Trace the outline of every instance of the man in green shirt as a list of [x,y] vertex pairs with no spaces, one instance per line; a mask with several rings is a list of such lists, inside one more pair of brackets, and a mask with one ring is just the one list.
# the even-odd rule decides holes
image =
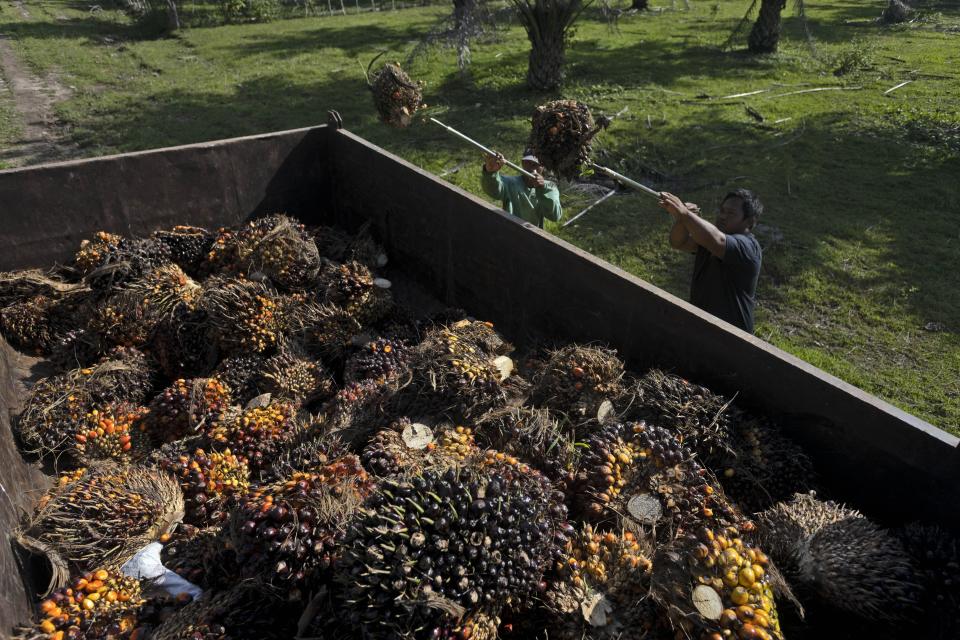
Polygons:
[[488,195],[501,200],[503,209],[509,213],[541,228],[544,228],[544,219],[560,222],[562,215],[559,192],[555,184],[543,178],[541,165],[538,159],[531,151],[526,151],[522,160],[522,167],[527,171],[537,176],[535,180],[525,176],[501,176],[499,172],[505,163],[501,154],[487,156],[484,163],[481,179],[481,186]]

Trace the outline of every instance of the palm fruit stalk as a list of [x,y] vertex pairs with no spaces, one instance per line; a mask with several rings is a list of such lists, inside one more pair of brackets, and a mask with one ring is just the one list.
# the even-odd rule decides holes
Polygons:
[[566,511],[546,485],[516,474],[509,480],[496,470],[467,468],[442,472],[428,471],[407,481],[385,480],[352,521],[344,541],[344,556],[337,576],[343,590],[343,606],[346,619],[367,637],[431,637],[464,615],[479,612],[495,615],[508,602],[520,607],[543,588],[542,577],[559,556]]
[[605,117],[596,123],[589,108],[586,104],[573,100],[557,100],[537,107],[532,115],[532,128],[528,144],[534,151],[543,166],[550,171],[564,178],[571,180],[579,176],[584,166],[589,164],[593,137],[610,123]]
[[399,62],[386,64],[369,79],[369,66],[367,70],[368,76],[368,85],[372,93],[374,104],[381,120],[390,126],[398,128],[403,128],[410,125],[414,115],[422,106],[422,82],[414,82],[401,68]]
[[199,526],[203,526],[224,521],[235,500],[249,489],[250,472],[245,462],[233,454],[228,450],[207,452],[202,449],[197,449],[188,455],[181,455],[174,459],[161,460],[160,467],[173,474],[178,480],[185,499],[185,522]]
[[126,640],[134,638],[138,630],[138,620],[139,610],[145,602],[139,580],[126,577],[114,570],[98,569],[73,578],[67,586],[52,593],[39,604],[39,621],[31,629],[25,629],[16,636],[17,640],[98,640],[106,638],[113,640]]
[[769,540],[771,553],[776,552],[775,561],[783,564],[786,575],[797,588],[801,598],[807,597],[838,610],[869,620],[895,624],[905,623],[917,615],[921,598],[920,578],[902,543],[892,534],[876,525],[859,513],[830,502],[823,502],[808,494],[797,494],[790,503],[780,503],[758,515],[762,539]]
[[380,337],[371,341],[358,348],[346,361],[344,372],[344,381],[349,382],[357,382],[365,380],[373,380],[379,383],[383,383],[399,375],[406,370],[406,366],[409,359],[409,350],[404,342]]
[[121,402],[95,406],[83,417],[75,432],[71,454],[84,463],[89,464],[94,461],[111,460],[123,464],[129,464],[135,460],[144,457],[149,446],[143,434],[143,425],[145,417],[149,414],[149,409]]
[[322,363],[311,359],[300,347],[293,343],[285,343],[275,355],[266,360],[260,376],[258,387],[266,393],[270,393],[273,398],[288,400],[298,405],[302,405],[329,398],[334,394],[335,382]]
[[280,336],[280,324],[275,299],[264,285],[244,279],[226,279],[215,278],[207,281],[197,306],[208,314],[208,325],[221,351],[226,354],[251,353],[263,353],[274,349]]
[[265,406],[247,409],[232,415],[225,415],[221,420],[206,427],[206,435],[215,449],[229,448],[245,462],[255,474],[268,467],[275,459],[285,445],[293,441],[298,432],[295,405],[284,401],[275,401]]
[[955,536],[934,525],[911,523],[896,532],[915,568],[923,590],[923,598],[920,603],[920,609],[926,613],[922,618],[923,636],[934,638],[950,638],[960,636],[960,543]]
[[17,543],[30,551],[46,556],[54,570],[48,592],[65,585],[71,571],[90,571],[97,567],[111,568],[120,566],[145,546],[169,531],[182,518],[184,509],[183,497],[177,482],[162,472],[138,467],[119,467],[109,462],[88,469],[81,478],[51,490],[51,494],[16,534]]
[[261,576],[291,599],[299,599],[305,595],[305,588],[323,581],[337,558],[339,541],[346,524],[370,493],[372,484],[356,456],[346,456],[308,473],[295,473],[286,479],[257,488],[244,497],[230,524],[241,565],[252,576]]
[[255,584],[241,582],[227,589],[207,592],[172,615],[150,633],[150,640],[289,640],[297,635],[298,605],[273,597]]
[[263,274],[279,288],[287,290],[305,289],[314,283],[320,268],[320,256],[315,243],[303,225],[284,215],[272,215],[253,220],[239,232],[238,265],[241,271],[250,275]]
[[143,425],[153,442],[158,445],[175,441],[202,431],[205,426],[219,423],[233,400],[228,388],[217,378],[200,378],[188,380],[177,379],[153,399],[149,405],[150,412]]
[[603,401],[617,396],[620,392],[620,383],[624,370],[623,364],[613,351],[601,348],[572,345],[552,352],[545,366],[534,379],[531,397],[535,404],[569,416],[576,420],[595,417]]
[[230,390],[234,400],[244,407],[248,401],[264,392],[260,387],[259,384],[267,359],[259,354],[244,354],[229,357],[222,360],[212,372],[212,376],[219,380]]
[[172,261],[187,273],[193,275],[198,275],[201,263],[211,248],[214,238],[214,234],[204,228],[182,225],[177,225],[169,229],[158,230],[151,233],[151,238],[158,240],[168,248]]

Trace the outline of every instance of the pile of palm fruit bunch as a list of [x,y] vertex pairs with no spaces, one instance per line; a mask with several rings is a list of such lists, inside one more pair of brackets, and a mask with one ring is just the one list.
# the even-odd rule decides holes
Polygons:
[[376,57],[367,68],[367,78],[368,86],[372,93],[374,104],[381,120],[387,125],[398,128],[404,128],[410,125],[417,110],[423,107],[422,82],[414,82],[401,67],[399,62],[386,63],[370,78],[370,68],[376,60]]
[[584,166],[590,162],[592,142],[595,135],[609,124],[609,119],[601,118],[595,121],[589,107],[584,103],[574,100],[555,100],[535,108],[532,118],[532,127],[528,146],[533,149],[542,165],[548,170],[567,179],[573,179],[579,176]]
[[[421,313],[405,306],[386,276],[386,253],[365,229],[354,235],[331,227],[308,228],[285,216],[273,215],[214,231],[178,226],[133,240],[102,232],[83,244],[73,261],[50,272],[0,273],[0,333],[25,354],[47,356],[13,423],[25,452],[59,474],[13,537],[21,548],[44,559],[52,575],[34,624],[17,632],[25,640],[105,639],[390,638],[466,640],[504,638],[778,639],[805,636],[804,612],[816,627],[870,628],[871,637],[955,637],[960,603],[960,543],[941,530],[920,524],[889,532],[854,510],[813,497],[813,466],[776,418],[750,412],[728,397],[664,371],[631,372],[615,352],[600,345],[559,344],[519,352],[491,325],[455,308]],[[204,591],[191,604],[119,573],[136,553],[157,542],[163,566]]]

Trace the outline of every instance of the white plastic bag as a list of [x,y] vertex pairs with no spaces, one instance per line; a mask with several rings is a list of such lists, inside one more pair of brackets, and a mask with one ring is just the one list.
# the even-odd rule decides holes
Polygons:
[[151,580],[153,584],[162,588],[173,596],[178,596],[182,593],[187,593],[194,599],[200,596],[202,591],[199,587],[191,583],[172,571],[164,567],[160,558],[162,543],[154,542],[141,549],[137,554],[121,567],[122,573],[127,576],[139,579]]

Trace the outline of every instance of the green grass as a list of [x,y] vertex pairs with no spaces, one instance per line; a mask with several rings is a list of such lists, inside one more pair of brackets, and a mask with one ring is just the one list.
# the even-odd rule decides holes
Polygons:
[[[568,83],[560,95],[587,101],[595,110],[611,113],[629,107],[598,144],[602,162],[712,208],[729,188],[742,185],[758,190],[766,205],[765,261],[759,288],[758,336],[943,428],[960,434],[960,279],[956,265],[960,249],[960,110],[956,52],[960,39],[960,6],[928,6],[919,20],[905,27],[883,27],[874,22],[884,3],[836,0],[809,4],[808,23],[817,42],[811,48],[799,18],[788,17],[780,53],[762,58],[720,49],[747,2],[694,2],[692,10],[624,16],[613,31],[592,10],[586,13],[568,50]],[[0,31],[15,35],[21,56],[39,70],[55,69],[77,90],[57,109],[71,136],[89,155],[156,147],[322,123],[328,107],[340,110],[349,129],[437,174],[465,162],[448,180],[478,194],[478,155],[437,129],[422,124],[401,132],[378,124],[358,66],[384,48],[400,61],[448,9],[436,6],[395,12],[286,20],[267,24],[188,29],[176,38],[148,39],[118,11],[89,12],[85,5],[51,1],[29,4],[33,19],[24,20],[4,6]],[[516,157],[525,141],[531,108],[549,98],[524,89],[528,44],[522,31],[513,25],[497,41],[474,46],[469,78],[459,76],[453,50],[433,49],[407,67],[413,76],[427,81],[426,95],[445,121]],[[578,224],[555,233],[679,296],[687,297],[691,258],[668,250],[666,216],[642,195],[609,199]],[[587,196],[568,189],[563,198],[571,215],[589,202]],[[770,91],[739,99],[706,99],[764,89]],[[816,87],[843,89],[791,95],[782,94]],[[762,124],[746,113],[748,105],[764,117]],[[906,79],[914,81],[889,94],[883,92]]]

